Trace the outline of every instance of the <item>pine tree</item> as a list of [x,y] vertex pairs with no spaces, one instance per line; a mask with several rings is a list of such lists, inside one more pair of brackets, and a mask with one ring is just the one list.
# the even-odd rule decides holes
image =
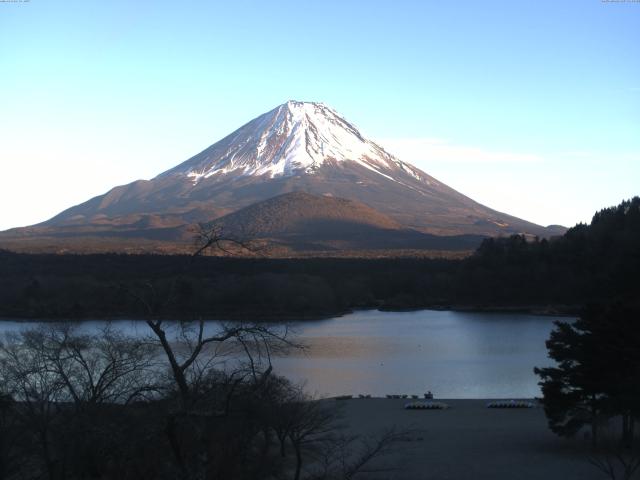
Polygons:
[[622,418],[622,436],[625,444],[630,445],[634,434],[634,425],[640,415],[640,316],[637,310],[621,305],[607,306],[592,306],[584,310],[579,320],[573,323],[556,322],[556,328],[546,343],[550,357],[558,363],[555,367],[533,369],[541,378],[542,400],[551,430],[562,436],[572,436],[588,424],[591,428],[594,442],[596,442],[598,425],[617,415]]

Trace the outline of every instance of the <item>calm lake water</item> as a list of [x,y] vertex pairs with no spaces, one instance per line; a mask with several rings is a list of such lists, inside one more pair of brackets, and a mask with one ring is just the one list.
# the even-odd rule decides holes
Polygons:
[[[371,394],[378,397],[387,394],[422,394],[429,389],[438,398],[499,398],[540,396],[540,391],[532,367],[550,365],[544,344],[557,318],[522,314],[477,313],[427,310],[411,312],[383,312],[368,310],[325,320],[292,323],[297,339],[309,346],[308,351],[273,359],[275,371],[297,382],[305,382],[308,391],[322,397],[345,394]],[[117,326],[132,334],[145,334],[147,330],[143,322],[118,321]],[[34,323],[0,322],[0,332],[14,331],[34,325]],[[105,323],[98,321],[83,322],[82,330],[97,330]]]

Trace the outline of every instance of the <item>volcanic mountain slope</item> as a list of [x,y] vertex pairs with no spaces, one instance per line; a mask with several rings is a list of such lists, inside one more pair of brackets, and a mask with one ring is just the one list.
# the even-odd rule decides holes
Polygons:
[[222,228],[222,236],[240,240],[249,239],[267,240],[267,244],[281,246],[292,252],[308,251],[361,250],[470,250],[477,247],[483,237],[471,235],[445,237],[426,234],[403,226],[392,218],[377,211],[366,205],[356,201],[326,196],[318,196],[300,192],[291,192],[249,206],[215,220],[215,225]]
[[365,204],[399,225],[425,233],[440,235],[493,235],[523,233],[545,236],[560,233],[486,207],[461,194],[413,166],[396,158],[362,135],[359,130],[325,104],[290,101],[258,117],[190,159],[148,181],[142,180],[114,188],[105,194],[66,210],[40,225],[12,233],[26,235],[80,236],[85,235],[163,238],[175,237],[184,226],[198,222],[207,222],[255,203],[289,192],[306,192],[312,195],[340,197]]

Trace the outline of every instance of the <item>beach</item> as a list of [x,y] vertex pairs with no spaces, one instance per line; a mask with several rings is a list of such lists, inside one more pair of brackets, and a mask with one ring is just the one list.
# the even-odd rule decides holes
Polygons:
[[393,469],[385,472],[368,473],[359,478],[406,480],[475,480],[479,479],[506,480],[534,480],[544,479],[581,480],[602,479],[607,478],[587,461],[590,450],[590,441],[584,438],[564,439],[553,434],[548,428],[542,407],[530,408],[489,409],[486,405],[490,400],[435,400],[448,404],[450,408],[445,410],[407,410],[403,407],[411,399],[355,398],[348,400],[328,400],[341,405],[342,421],[350,434],[373,435],[391,427],[412,430],[405,439],[399,442],[393,452],[377,461],[374,466]]

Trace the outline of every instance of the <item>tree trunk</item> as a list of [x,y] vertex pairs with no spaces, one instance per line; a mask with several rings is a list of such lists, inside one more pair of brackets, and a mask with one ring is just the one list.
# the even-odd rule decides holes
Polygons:
[[152,320],[146,322],[158,338],[170,364],[171,369],[175,380],[178,386],[184,408],[187,407],[190,390],[183,370],[178,363],[171,346],[168,341],[164,330],[159,326],[154,324]]
[[176,420],[174,415],[170,415],[167,419],[167,423],[165,428],[165,432],[175,459],[180,469],[184,474],[186,471],[185,463],[177,436],[176,425]]
[[278,434],[278,439],[280,443],[280,454],[283,459],[286,455],[286,436]]
[[292,439],[292,443],[295,451],[296,459],[296,466],[294,480],[299,480],[300,478],[302,463],[302,457],[301,450],[299,442],[293,441]]
[[5,445],[4,432],[0,435],[0,480],[4,480],[7,476],[8,464],[8,454],[5,458],[6,450],[7,446]]
[[632,418],[629,412],[624,412],[622,415],[622,438],[623,446],[628,449],[632,447],[632,439],[631,437],[632,433],[632,429],[631,424]]
[[264,443],[261,454],[263,458],[268,456],[270,450],[271,444],[271,433],[268,428],[269,427],[265,427],[264,429],[263,427],[263,435]]
[[595,396],[592,396],[591,401],[591,425],[592,443],[592,447],[596,448],[597,444],[598,422],[598,412],[595,406],[595,400],[596,402]]
[[55,468],[53,459],[51,457],[49,446],[48,436],[48,432],[46,430],[40,432],[40,439],[44,460],[49,480],[55,480],[56,477],[55,472]]

